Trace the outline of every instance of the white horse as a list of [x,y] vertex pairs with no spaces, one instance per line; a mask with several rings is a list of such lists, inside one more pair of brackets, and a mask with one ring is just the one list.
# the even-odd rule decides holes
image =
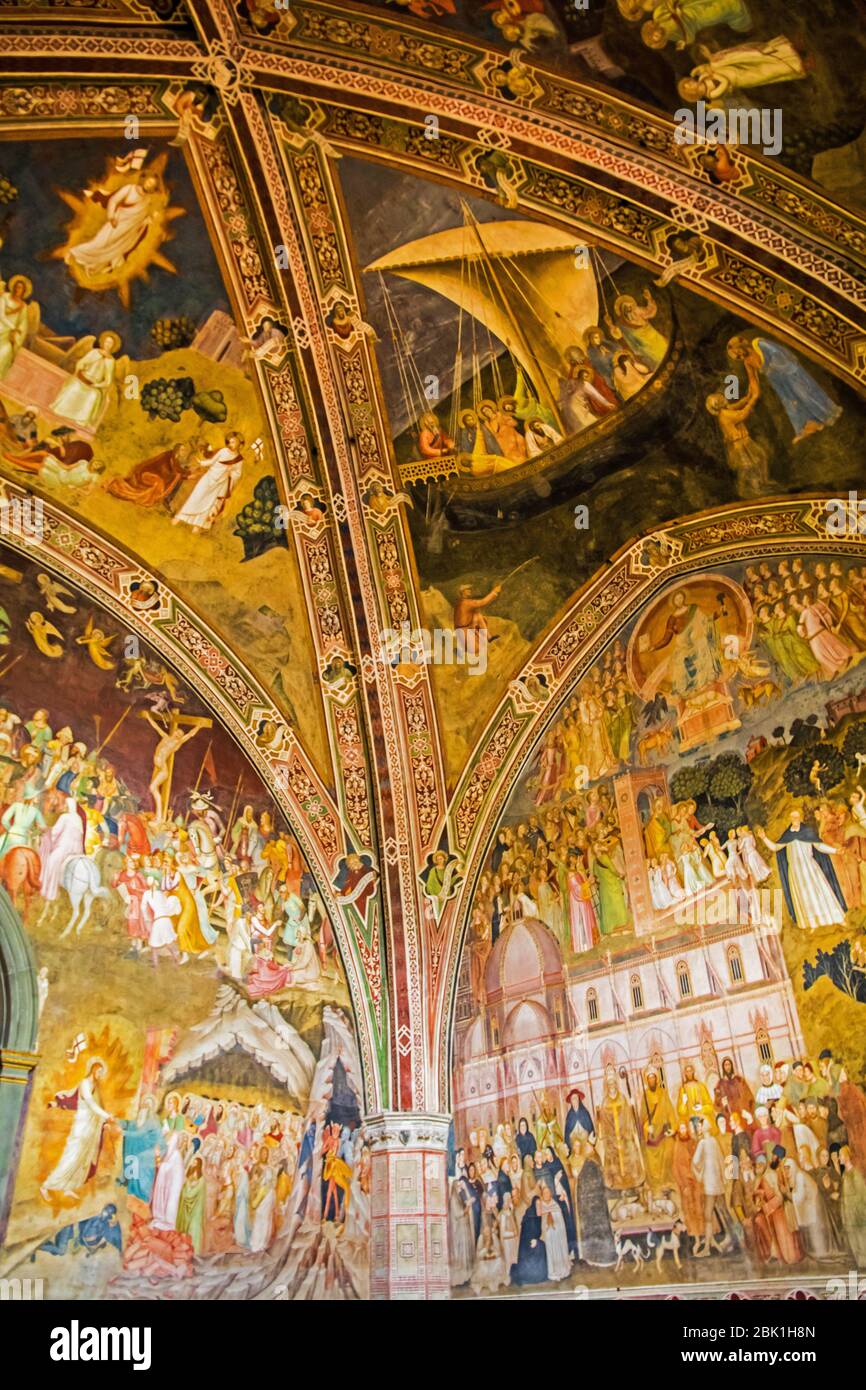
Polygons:
[[72,911],[69,921],[60,938],[66,937],[76,923],[76,935],[80,933],[88,918],[96,899],[110,897],[109,888],[102,887],[99,868],[91,858],[82,853],[71,857],[64,865],[61,876],[61,883],[69,895]]

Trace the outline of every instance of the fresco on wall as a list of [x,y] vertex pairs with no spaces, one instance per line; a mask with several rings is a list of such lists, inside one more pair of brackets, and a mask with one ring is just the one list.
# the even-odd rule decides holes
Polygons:
[[[755,147],[849,202],[866,201],[864,166],[866,91],[862,77],[864,7],[858,0],[844,6],[829,0],[794,7],[782,0],[552,0],[385,0],[385,7],[487,42],[509,53],[493,77],[505,97],[524,96],[534,88],[526,58],[560,68],[577,77],[593,80],[672,114],[680,110],[727,115],[731,110],[779,112],[770,140],[748,138]],[[720,183],[736,176],[730,160],[712,161]],[[848,63],[838,61],[842,52],[851,56]]]
[[20,1150],[12,1209],[0,1269],[44,1278],[51,1297],[134,1298],[303,1297],[362,1298],[367,1290],[369,1155],[361,1126],[362,1086],[347,986],[328,915],[298,844],[257,775],[232,740],[160,658],[72,588],[15,555],[2,554],[3,654],[0,669],[0,881],[16,904],[35,952],[40,1005],[39,1054]]
[[860,398],[788,347],[678,285],[678,270],[701,250],[677,243],[670,268],[656,276],[596,247],[575,245],[573,236],[521,217],[495,201],[470,200],[424,179],[344,157],[339,169],[387,415],[392,433],[395,467],[413,540],[423,614],[430,629],[459,627],[458,605],[468,601],[489,635],[485,673],[473,677],[465,665],[432,665],[450,778],[457,778],[500,695],[539,636],[574,593],[621,545],[667,520],[741,498],[837,486],[843,496],[858,483],[852,461],[865,414]]
[[866,987],[866,567],[840,558],[808,555],[700,572],[666,586],[611,642],[550,723],[508,803],[477,884],[459,982],[453,1062],[455,1149],[450,1200],[453,1286],[466,1293],[544,1286],[608,1286],[759,1277],[781,1270],[847,1270],[866,1256]]
[[121,151],[115,141],[92,139],[0,144],[3,288],[0,297],[0,472],[72,509],[126,546],[133,546],[193,607],[207,609],[211,623],[270,688],[322,770],[329,762],[303,592],[278,493],[275,456],[251,367],[255,356],[273,351],[274,324],[264,320],[261,334],[247,342],[235,325],[182,151],[161,140]]

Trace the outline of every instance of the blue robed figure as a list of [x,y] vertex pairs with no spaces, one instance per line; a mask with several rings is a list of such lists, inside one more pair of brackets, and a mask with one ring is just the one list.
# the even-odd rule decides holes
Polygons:
[[154,1114],[152,1098],[148,1096],[135,1121],[120,1121],[119,1126],[123,1135],[122,1172],[118,1180],[118,1185],[125,1185],[129,1194],[146,1203],[150,1202],[156,1174],[156,1154],[164,1152],[166,1146],[160,1123]]
[[547,1280],[547,1256],[542,1237],[542,1222],[538,1207],[539,1197],[533,1196],[522,1219],[518,1250],[518,1258],[515,1264],[511,1266],[510,1277],[512,1282],[519,1285],[543,1283]]
[[760,369],[779,398],[794,431],[796,443],[805,433],[812,432],[836,421],[841,414],[842,409],[804,368],[794,353],[772,340],[757,338],[753,342],[762,360]]

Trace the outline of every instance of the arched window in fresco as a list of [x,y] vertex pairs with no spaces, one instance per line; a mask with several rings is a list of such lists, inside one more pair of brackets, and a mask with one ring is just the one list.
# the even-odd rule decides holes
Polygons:
[[590,1024],[598,1022],[599,1018],[599,1005],[597,991],[593,988],[587,989],[586,999],[587,1017]]
[[643,1009],[644,1005],[643,991],[640,976],[636,974],[632,974],[630,981],[630,990],[633,1010],[636,1011]]
[[679,991],[681,998],[686,999],[691,997],[693,993],[690,971],[686,960],[680,960],[676,966],[676,974]]
[[735,944],[731,944],[728,948],[727,952],[728,968],[731,982],[734,986],[744,983],[744,975],[742,957],[739,947]]
[[656,1070],[660,1083],[663,1087],[667,1085],[664,1060],[660,1051],[656,1047],[651,1054],[649,1066]]
[[762,1064],[772,1065],[774,1061],[774,1056],[773,1049],[770,1037],[765,1027],[761,1026],[756,1032],[755,1037],[756,1048]]

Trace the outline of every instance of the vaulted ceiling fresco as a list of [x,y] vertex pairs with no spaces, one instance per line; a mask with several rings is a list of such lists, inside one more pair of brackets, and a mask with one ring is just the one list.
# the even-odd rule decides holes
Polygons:
[[[545,0],[138,4],[0,5],[0,881],[3,999],[2,1276],[33,1263],[70,1298],[440,1297],[585,1287],[602,1293],[762,1279],[771,1262],[809,1282],[866,1241],[863,794],[866,609],[859,499],[866,371],[862,7],[752,0]],[[781,1185],[796,1224],[763,1216]],[[715,1190],[711,1174],[733,1156],[741,1166]]]

